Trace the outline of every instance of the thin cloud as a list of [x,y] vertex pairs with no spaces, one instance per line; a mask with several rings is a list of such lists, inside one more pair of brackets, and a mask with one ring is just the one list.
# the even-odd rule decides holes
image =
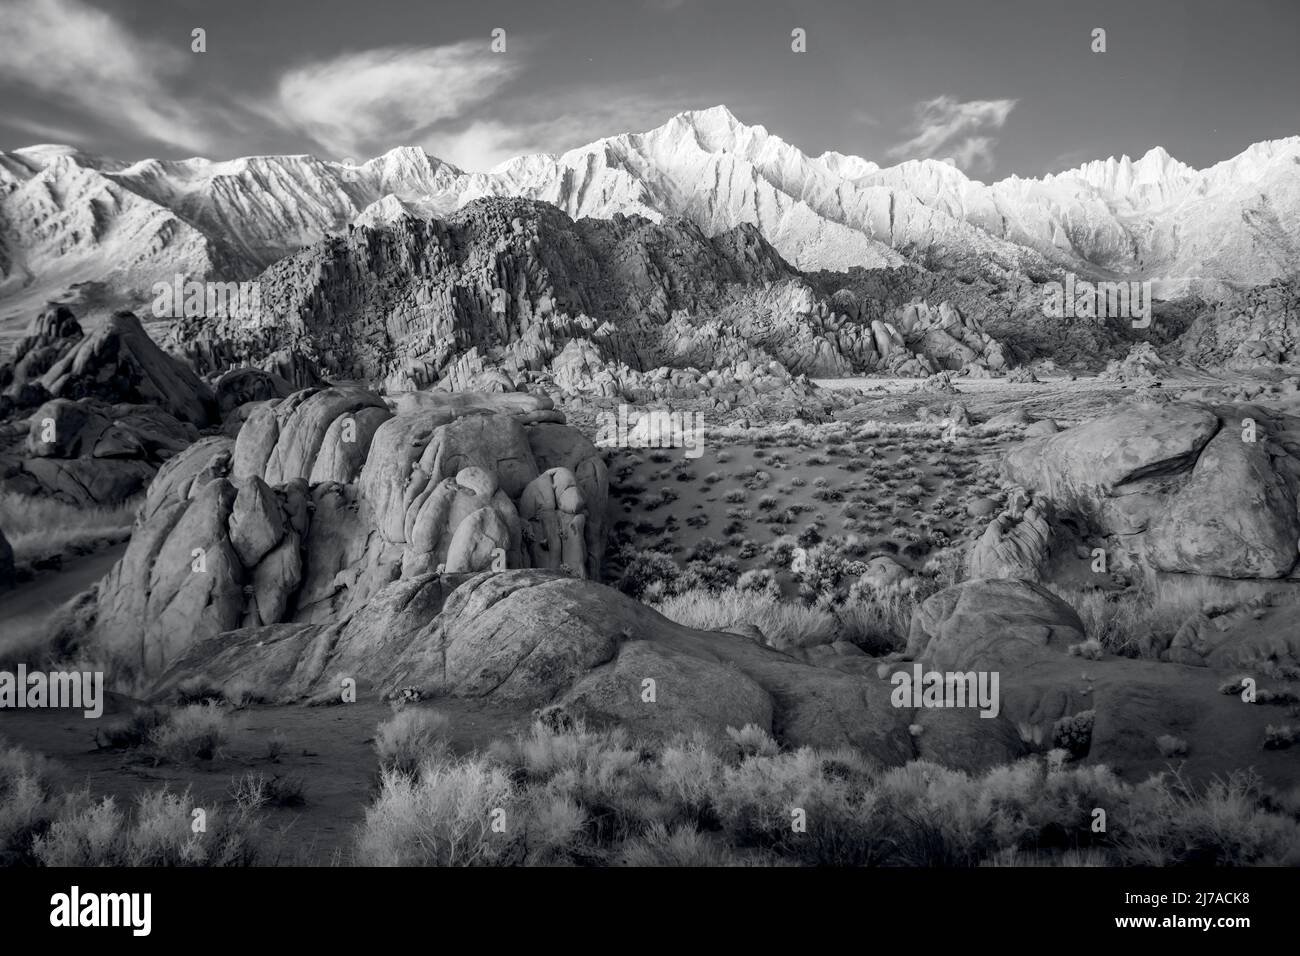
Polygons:
[[25,134],[33,135],[40,138],[41,142],[52,144],[76,145],[81,135],[69,127],[44,122],[23,117],[10,117],[3,120],[4,124]]
[[362,155],[421,140],[437,125],[464,117],[471,110],[487,101],[520,72],[522,61],[518,55],[493,54],[484,41],[466,41],[438,47],[387,47],[346,54],[294,68],[280,78],[276,103],[284,123],[301,131],[337,155]]
[[487,171],[508,160],[532,154],[558,154],[610,135],[651,129],[667,121],[673,115],[687,108],[680,96],[667,92],[568,89],[549,90],[546,94],[515,96],[496,105],[495,116],[484,116],[462,126],[436,131],[420,143],[427,151],[468,171]]
[[168,92],[168,79],[185,70],[190,50],[143,39],[128,32],[106,13],[76,0],[9,0],[0,21],[0,79],[31,89],[100,123],[109,117],[114,125],[130,129],[146,139],[178,147],[201,150],[211,147],[214,139],[202,117]]
[[967,171],[986,170],[992,167],[997,140],[981,132],[988,128],[1001,128],[1018,101],[1013,99],[968,101],[961,102],[947,95],[917,104],[912,138],[890,149],[887,154],[895,158],[938,158]]

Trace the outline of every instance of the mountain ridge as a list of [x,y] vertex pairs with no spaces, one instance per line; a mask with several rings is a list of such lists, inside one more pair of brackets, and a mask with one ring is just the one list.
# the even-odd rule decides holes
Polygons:
[[938,160],[908,160],[885,168],[866,158],[830,151],[811,157],[760,125],[747,125],[722,106],[678,114],[656,129],[605,137],[563,153],[521,155],[486,172],[467,172],[414,146],[401,146],[360,163],[337,163],[307,154],[125,162],[61,145],[43,144],[0,153],[0,311],[27,316],[36,303],[93,290],[109,298],[140,297],[153,282],[179,272],[202,278],[249,278],[298,249],[358,223],[376,224],[404,214],[440,219],[480,197],[516,197],[550,202],[575,219],[634,214],[656,221],[675,216],[691,220],[712,236],[744,223],[755,226],[790,263],[803,270],[892,267],[909,264],[992,278],[1014,274],[1041,280],[1068,271],[1097,278],[1151,279],[1170,289],[1259,284],[1300,270],[1300,136],[1256,143],[1229,159],[1198,171],[1155,146],[1137,159],[1109,157],[1038,178],[1011,176],[987,185]]

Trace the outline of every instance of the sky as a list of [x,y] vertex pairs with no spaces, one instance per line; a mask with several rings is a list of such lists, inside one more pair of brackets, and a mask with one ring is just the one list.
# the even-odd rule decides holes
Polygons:
[[[907,159],[946,159],[984,182],[1014,175],[1037,176],[1114,155],[1139,156],[1157,144],[1196,168],[1228,159],[1254,142],[1300,134],[1300,3],[1295,0],[804,0],[472,0],[219,0],[0,0],[0,149],[57,142],[124,160],[299,153],[362,161],[396,146],[415,145],[468,170],[484,170],[519,154],[568,150],[604,136],[656,128],[677,112],[725,104],[745,123],[762,126],[812,155],[835,149],[887,165]],[[793,51],[795,29],[804,31],[806,51]],[[194,50],[193,30],[204,30],[205,52]],[[1096,29],[1105,30],[1105,52],[1094,52]],[[493,31],[504,31],[504,52],[493,50]]]

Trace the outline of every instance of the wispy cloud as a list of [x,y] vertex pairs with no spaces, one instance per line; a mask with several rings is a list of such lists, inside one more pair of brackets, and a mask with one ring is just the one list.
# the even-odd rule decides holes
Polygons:
[[478,119],[459,130],[437,132],[421,143],[426,150],[465,169],[482,172],[514,157],[539,153],[557,153],[584,145],[606,136],[651,129],[691,105],[670,92],[570,88],[551,90],[544,95],[514,96],[509,103],[501,103],[495,117]]
[[388,48],[356,52],[296,67],[280,78],[277,96],[263,115],[275,116],[338,156],[367,157],[397,145],[419,145],[438,157],[470,171],[485,171],[519,155],[562,151],[614,133],[651,128],[685,107],[677,90],[574,86],[535,91],[513,81],[527,74],[540,42],[512,36],[509,56],[490,54],[486,42],[468,41],[436,48]]
[[[491,53],[485,41],[466,41],[437,47],[388,47],[350,53],[298,66],[281,77],[275,104],[283,121],[339,155],[362,155],[397,145],[419,142],[437,125],[464,117],[470,110],[489,100],[521,70],[522,58],[514,52],[509,56]],[[512,48],[519,42],[511,37]]]
[[434,46],[387,46],[326,55],[288,66],[267,77],[261,92],[187,93],[187,74],[194,62],[187,43],[163,42],[134,33],[114,17],[79,0],[0,0],[7,4],[0,26],[0,80],[27,88],[57,109],[61,122],[15,111],[3,125],[49,140],[77,143],[75,128],[111,126],[174,148],[225,155],[233,141],[248,144],[251,135],[310,142],[309,150],[337,157],[368,158],[399,145],[417,145],[463,168],[482,172],[518,155],[563,151],[611,134],[651,128],[691,104],[670,78],[648,84],[530,88],[522,81],[544,56],[542,38],[512,35],[508,54],[494,54],[485,38]]
[[94,120],[125,127],[150,140],[189,149],[206,149],[213,142],[208,126],[192,107],[176,99],[168,90],[168,80],[185,69],[189,50],[175,45],[163,45],[131,34],[108,14],[76,0],[7,0],[0,22],[0,79],[34,90],[42,96],[88,115]]
[[913,137],[888,150],[888,156],[902,159],[935,158],[952,163],[965,171],[980,171],[990,169],[993,164],[993,150],[998,140],[981,132],[989,128],[1001,128],[1018,101],[1013,99],[961,101],[946,95],[917,104],[912,130]]
[[57,144],[75,144],[81,135],[70,127],[19,117],[4,117],[3,123],[12,128],[40,138],[42,142]]

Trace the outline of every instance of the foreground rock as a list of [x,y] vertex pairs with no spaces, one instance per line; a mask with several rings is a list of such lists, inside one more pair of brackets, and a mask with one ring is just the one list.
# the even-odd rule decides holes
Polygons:
[[98,588],[94,641],[121,669],[122,677],[158,674],[195,642],[237,628],[291,622],[323,622],[348,617],[392,581],[432,573],[527,567],[559,568],[580,577],[598,577],[603,559],[607,486],[603,457],[582,435],[567,427],[547,399],[528,395],[424,396],[400,402],[395,414],[379,396],[362,389],[337,387],[302,391],[262,403],[250,413],[236,439],[209,435],[166,462],[150,485],[127,552]]
[[792,745],[855,746],[889,764],[902,763],[913,754],[906,727],[911,712],[891,707],[888,684],[809,665],[739,635],[698,631],[675,624],[649,608],[606,586],[549,572],[521,570],[468,576],[430,575],[391,583],[343,624],[279,626],[235,631],[193,646],[155,686],[160,694],[196,673],[217,684],[238,679],[282,702],[336,694],[344,677],[352,677],[365,692],[394,696],[407,688],[516,705],[523,711],[554,705],[593,724],[618,723],[638,734],[657,735],[700,729],[720,736],[726,728],[755,723]]

